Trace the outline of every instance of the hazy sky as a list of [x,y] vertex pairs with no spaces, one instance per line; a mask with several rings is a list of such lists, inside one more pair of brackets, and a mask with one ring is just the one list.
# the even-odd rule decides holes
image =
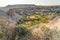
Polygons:
[[15,4],[31,4],[44,5],[60,5],[60,0],[0,0],[0,7],[3,6]]

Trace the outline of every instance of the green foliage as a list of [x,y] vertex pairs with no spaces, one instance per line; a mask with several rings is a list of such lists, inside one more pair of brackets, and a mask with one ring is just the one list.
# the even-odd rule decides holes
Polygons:
[[2,38],[3,34],[3,32],[0,32],[0,38]]
[[58,16],[60,16],[60,13],[57,13]]
[[50,18],[41,17],[40,19],[42,20],[39,20],[43,23],[47,23],[49,19]]
[[32,20],[32,25],[36,25],[41,23],[40,22],[39,20],[34,20],[33,22]]
[[30,34],[30,29],[27,28],[26,25],[21,24],[21,25],[18,26],[18,32],[19,36],[24,36],[28,34],[29,32]]
[[[50,19],[44,16],[40,16],[40,15],[38,15],[39,13],[35,14],[35,15],[27,15],[27,16],[23,17],[24,23],[22,23],[23,25],[26,25],[27,28],[28,26],[33,26],[33,25],[36,25],[41,23],[48,23],[49,20]],[[17,21],[17,24],[21,24],[20,21]],[[32,17],[33,16],[34,18],[29,18],[29,17]],[[30,24],[29,24],[30,21]],[[27,26],[27,25],[29,25]],[[28,18],[27,18],[28,17]],[[27,23],[27,24],[26,24]]]

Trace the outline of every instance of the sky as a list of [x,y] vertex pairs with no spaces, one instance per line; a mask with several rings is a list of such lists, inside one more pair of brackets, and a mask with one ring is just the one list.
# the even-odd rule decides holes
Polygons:
[[7,5],[20,4],[30,4],[43,5],[47,5],[45,6],[52,5],[60,5],[60,0],[0,0],[0,7],[6,6]]

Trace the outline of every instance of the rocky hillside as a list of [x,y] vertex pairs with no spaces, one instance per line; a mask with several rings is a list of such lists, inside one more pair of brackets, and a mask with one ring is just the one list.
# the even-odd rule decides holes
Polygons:
[[17,4],[19,5],[9,5],[5,7],[0,7],[0,17],[3,17],[1,16],[9,18],[9,21],[13,22],[14,20],[14,22],[20,19],[24,16],[29,15],[34,15],[34,13],[39,13],[44,16],[45,14],[45,16],[48,15],[48,16],[52,14],[54,15],[55,14],[59,13],[60,11],[59,12],[60,8],[59,6],[42,6],[31,4],[19,4],[21,5]]
[[7,17],[7,13],[1,10],[0,11],[0,17]]

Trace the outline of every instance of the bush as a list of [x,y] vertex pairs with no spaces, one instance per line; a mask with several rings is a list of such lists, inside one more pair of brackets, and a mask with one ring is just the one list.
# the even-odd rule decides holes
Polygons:
[[2,38],[3,34],[3,32],[0,32],[0,38]]
[[29,32],[30,34],[30,28],[29,30],[26,26],[22,25],[19,25],[18,28],[18,35],[20,36],[24,36],[28,34]]

